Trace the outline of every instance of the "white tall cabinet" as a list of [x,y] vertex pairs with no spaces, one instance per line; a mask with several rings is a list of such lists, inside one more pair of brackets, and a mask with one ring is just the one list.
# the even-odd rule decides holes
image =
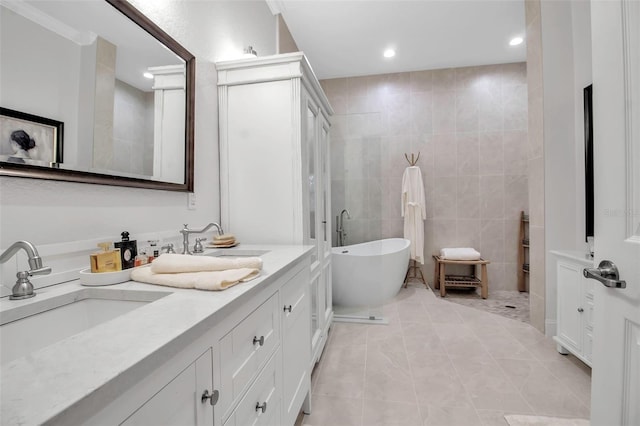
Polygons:
[[238,241],[248,243],[308,244],[314,246],[311,262],[310,273],[312,325],[311,366],[317,361],[326,342],[333,315],[331,288],[331,227],[329,147],[330,118],[333,111],[307,60],[301,52],[286,54],[216,63],[218,78],[221,184],[221,218],[223,229],[236,235]]

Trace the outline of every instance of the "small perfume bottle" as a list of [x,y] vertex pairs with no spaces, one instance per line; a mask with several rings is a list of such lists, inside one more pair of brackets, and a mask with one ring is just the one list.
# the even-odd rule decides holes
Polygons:
[[159,256],[159,249],[157,245],[158,244],[158,240],[147,240],[150,245],[148,249],[148,253],[147,255],[149,264]]
[[98,247],[102,248],[102,251],[94,253],[90,255],[91,273],[113,272],[122,270],[121,263],[121,255],[119,249],[110,249],[111,245],[109,242],[99,243]]
[[125,231],[121,232],[122,241],[113,243],[115,247],[120,249],[121,253],[121,257],[122,269],[127,269],[135,267],[135,258],[137,255],[137,243],[135,240],[131,241],[129,239],[129,232]]
[[149,260],[145,250],[141,249],[139,254],[135,256],[134,265],[136,267],[141,266],[146,264],[149,263]]

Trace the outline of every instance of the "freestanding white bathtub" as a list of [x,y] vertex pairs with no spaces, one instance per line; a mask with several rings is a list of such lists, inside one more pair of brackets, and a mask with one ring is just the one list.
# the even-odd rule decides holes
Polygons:
[[352,245],[332,248],[332,276],[333,304],[339,307],[353,307],[376,306],[381,305],[395,296],[399,291],[404,282],[410,256],[410,241],[402,238],[391,238]]

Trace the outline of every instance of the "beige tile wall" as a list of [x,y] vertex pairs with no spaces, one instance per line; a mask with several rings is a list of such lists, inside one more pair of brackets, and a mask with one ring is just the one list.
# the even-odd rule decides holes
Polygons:
[[100,169],[108,170],[112,168],[114,153],[113,138],[114,103],[115,81],[116,51],[117,47],[101,37],[96,37],[96,61],[95,102],[93,134],[94,139],[93,148],[93,167]]
[[543,93],[542,52],[540,0],[525,0],[525,15],[527,39],[528,91],[528,118],[529,122],[528,147],[528,167],[529,203],[531,207],[530,222],[530,281],[529,285],[530,297],[530,323],[543,333],[545,329],[545,195],[544,170]]
[[286,23],[281,14],[277,14],[277,53],[281,54],[300,51]]
[[528,210],[527,76],[525,63],[482,66],[325,80],[321,83],[335,111],[331,137],[332,201],[334,217],[344,208],[349,209],[352,219],[345,222],[348,244],[403,235],[403,220],[400,214],[401,177],[408,164],[403,154],[420,153],[419,165],[423,174],[427,204],[427,219],[425,223],[425,276],[430,280],[433,262],[429,256],[443,247],[473,246],[492,262],[489,269],[491,288],[515,290],[519,215],[521,210]]

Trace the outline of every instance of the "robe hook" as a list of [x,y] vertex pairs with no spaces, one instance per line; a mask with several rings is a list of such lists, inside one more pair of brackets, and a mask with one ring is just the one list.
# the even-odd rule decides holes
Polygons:
[[412,152],[411,156],[411,160],[406,153],[404,154],[406,159],[409,163],[411,166],[415,166],[417,163],[420,156],[420,152],[419,151],[417,156],[415,156]]

